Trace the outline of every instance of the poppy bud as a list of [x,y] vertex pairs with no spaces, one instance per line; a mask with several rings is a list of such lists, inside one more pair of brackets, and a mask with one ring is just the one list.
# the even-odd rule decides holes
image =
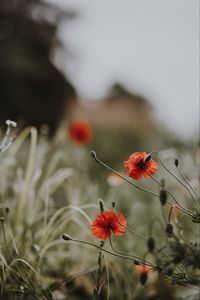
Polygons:
[[184,258],[180,255],[178,255],[174,257],[173,262],[175,264],[179,264],[183,259]]
[[150,237],[147,242],[147,247],[150,252],[153,252],[155,247],[155,243],[154,239]]
[[141,273],[140,280],[141,285],[145,285],[145,283],[146,283],[148,278],[148,274],[146,272],[142,272],[144,273]]
[[172,265],[168,266],[165,270],[165,274],[167,275],[170,276],[173,274],[174,270],[174,266]]
[[146,163],[151,160],[152,157],[151,154],[150,154],[146,155],[146,156],[144,160],[144,163]]
[[10,210],[9,207],[6,207],[5,210],[6,214],[8,214]]
[[172,224],[168,223],[166,226],[166,230],[165,228],[167,234],[170,235],[174,234],[173,233],[173,228]]
[[72,240],[72,239],[69,235],[65,234],[63,234],[62,238],[67,241]]
[[97,162],[98,162],[97,158],[96,153],[95,151],[91,151],[90,154],[93,159]]
[[0,219],[3,224],[4,222],[4,217],[1,217]]
[[115,208],[115,204],[116,204],[113,200],[112,205],[112,207]]
[[175,159],[174,162],[175,166],[178,167],[179,163],[178,159]]
[[163,205],[163,207],[166,203],[167,199],[167,192],[164,190],[160,190],[159,198],[160,200],[161,205]]
[[100,208],[100,212],[104,212],[104,205],[103,200],[100,200],[99,203]]

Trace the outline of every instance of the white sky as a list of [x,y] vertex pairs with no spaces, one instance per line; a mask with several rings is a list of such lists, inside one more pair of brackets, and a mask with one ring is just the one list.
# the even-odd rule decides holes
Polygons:
[[108,88],[115,81],[122,82],[130,89],[147,97],[154,107],[156,115],[169,129],[184,137],[192,137],[199,129],[199,0],[49,0],[66,9],[73,8],[80,14],[79,18],[71,23],[63,24],[60,30],[60,37],[64,44],[69,47],[74,55],[69,64],[69,57],[62,59],[62,68],[70,73],[72,80],[80,95],[85,98],[98,99],[105,95]]

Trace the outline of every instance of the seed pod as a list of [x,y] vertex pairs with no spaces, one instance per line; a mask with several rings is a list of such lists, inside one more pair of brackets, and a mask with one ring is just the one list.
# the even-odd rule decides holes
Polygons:
[[166,275],[171,276],[173,274],[174,270],[174,265],[171,265],[166,268],[165,273]]
[[100,199],[99,202],[100,212],[103,213],[104,211],[104,204],[103,200]]
[[174,162],[175,166],[178,167],[179,163],[178,159],[175,159]]
[[146,283],[148,278],[148,274],[144,272],[142,272],[140,277],[140,281],[141,285],[145,285],[145,283]]
[[145,163],[146,163],[150,161],[152,157],[151,154],[149,154],[145,157],[144,162]]
[[97,158],[96,153],[95,151],[91,151],[90,154],[93,159],[97,162],[98,162]]
[[72,240],[72,239],[69,235],[65,234],[63,234],[62,238],[67,241]]
[[170,235],[174,234],[173,233],[173,228],[172,224],[168,223],[166,226],[166,230],[165,228],[167,234]]
[[6,207],[5,210],[6,214],[8,214],[10,210],[9,207]]
[[155,242],[153,238],[151,237],[150,237],[147,242],[147,247],[149,251],[149,252],[153,252],[155,248]]
[[112,207],[115,208],[115,204],[116,204],[113,200],[112,205]]
[[167,192],[164,190],[160,190],[159,198],[160,200],[161,205],[165,206],[164,205],[166,204],[167,200]]
[[180,255],[178,255],[174,257],[172,262],[175,264],[179,264],[183,259],[184,258]]

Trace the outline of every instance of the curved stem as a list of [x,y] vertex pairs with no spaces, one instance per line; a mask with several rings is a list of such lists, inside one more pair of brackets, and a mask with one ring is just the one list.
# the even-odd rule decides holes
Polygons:
[[[159,195],[152,192],[148,190],[142,188],[132,182],[125,177],[120,174],[110,167],[106,165],[106,164],[99,160],[97,156],[96,155],[95,151],[93,151],[90,153],[92,158],[98,163],[100,164],[108,170],[112,172],[124,180],[132,186],[142,191],[152,195],[158,198],[159,198]],[[179,207],[181,206],[174,206],[179,210],[183,211],[184,212],[188,215],[192,217],[193,217],[193,214],[189,212],[183,208]],[[175,205],[169,201],[167,201],[168,204],[172,206],[173,205]]]
[[200,197],[199,196],[193,187],[189,182],[185,176],[184,175],[179,168],[180,167],[176,167],[180,175],[183,179],[189,186],[193,192],[196,197],[200,200]]
[[153,176],[148,172],[146,170],[146,172],[154,182],[155,182],[164,190],[168,193],[179,207],[184,211],[186,212],[184,213],[189,213],[193,214],[192,213],[191,211],[184,208],[178,201],[170,191],[161,185],[159,181]]
[[158,197],[160,196],[155,193],[151,191],[145,189],[135,184],[131,181],[119,173],[117,172],[113,169],[100,160],[96,155],[96,154],[93,150],[91,153],[92,158],[98,163],[100,164],[105,168],[115,174],[119,177],[121,178],[127,182],[131,185],[140,190],[156,197]]
[[[182,184],[189,193],[197,208],[199,209],[199,207],[196,201],[188,187],[175,175],[171,172],[169,168],[165,165],[160,157],[158,152],[157,151],[153,151],[152,153],[151,151],[151,155],[156,154],[161,164],[166,171],[181,184]],[[194,192],[198,199],[199,199],[199,197],[188,182],[187,181],[186,177],[185,179],[184,177],[181,173],[178,167],[177,168],[180,174],[183,178],[189,185],[191,187],[193,192]]]
[[[98,245],[91,242],[86,241],[74,238],[69,237],[71,238],[66,241],[72,241],[88,245],[100,250],[100,249],[106,253],[111,254],[109,255],[115,256],[119,258],[122,258],[133,261],[134,262],[138,262],[136,263],[142,264],[140,263],[144,264],[144,261],[141,259],[135,256],[129,256],[116,253],[111,251],[104,248],[100,248],[100,246],[98,246]],[[150,265],[151,266],[155,269],[157,269],[157,267],[152,265],[150,262],[145,262],[146,265]]]
[[[148,240],[149,239],[139,234],[127,226],[124,226],[119,220],[116,214],[116,212],[114,209],[116,220],[117,218],[117,221],[120,225],[121,226],[125,228],[125,229],[131,233],[132,233],[137,236],[146,241],[147,242]],[[169,258],[169,256],[159,247],[155,244],[155,248],[162,253],[167,257]]]
[[150,267],[156,268],[156,266],[155,266],[150,262],[145,259],[143,259],[139,257],[134,255],[130,255],[124,252],[116,250],[113,245],[111,238],[110,236],[109,241],[110,241],[110,245],[112,249],[116,254],[121,255],[125,255],[127,257],[133,257],[137,258],[134,260],[137,260],[140,264],[147,265],[152,266]]

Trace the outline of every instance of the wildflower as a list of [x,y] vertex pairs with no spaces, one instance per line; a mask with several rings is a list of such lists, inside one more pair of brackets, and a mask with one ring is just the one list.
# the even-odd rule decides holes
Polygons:
[[90,126],[87,122],[81,121],[80,122],[76,122],[72,123],[69,127],[69,134],[71,139],[75,142],[80,144],[84,144],[89,142],[92,138],[92,131]]
[[116,235],[123,235],[125,231],[126,224],[127,224],[126,220],[123,215],[117,212],[111,211],[106,211],[97,215],[96,219],[92,222],[91,229],[93,235],[102,240],[106,240],[107,239],[111,236],[111,232],[112,232]]
[[140,180],[143,175],[146,179],[147,178],[155,173],[158,167],[158,163],[153,160],[154,159],[148,159],[146,162],[145,160],[147,156],[147,153],[145,152],[137,152],[130,155],[130,156],[128,160],[124,162],[124,166],[128,172],[128,176],[136,180]]
[[[107,178],[107,183],[111,186],[121,186],[119,185],[123,184],[124,180],[120,177],[114,173],[110,173]],[[119,174],[123,176],[125,174],[121,174],[121,173]]]
[[134,268],[136,268],[136,272],[139,273],[148,273],[152,271],[152,267],[151,266],[143,265],[138,265]]

